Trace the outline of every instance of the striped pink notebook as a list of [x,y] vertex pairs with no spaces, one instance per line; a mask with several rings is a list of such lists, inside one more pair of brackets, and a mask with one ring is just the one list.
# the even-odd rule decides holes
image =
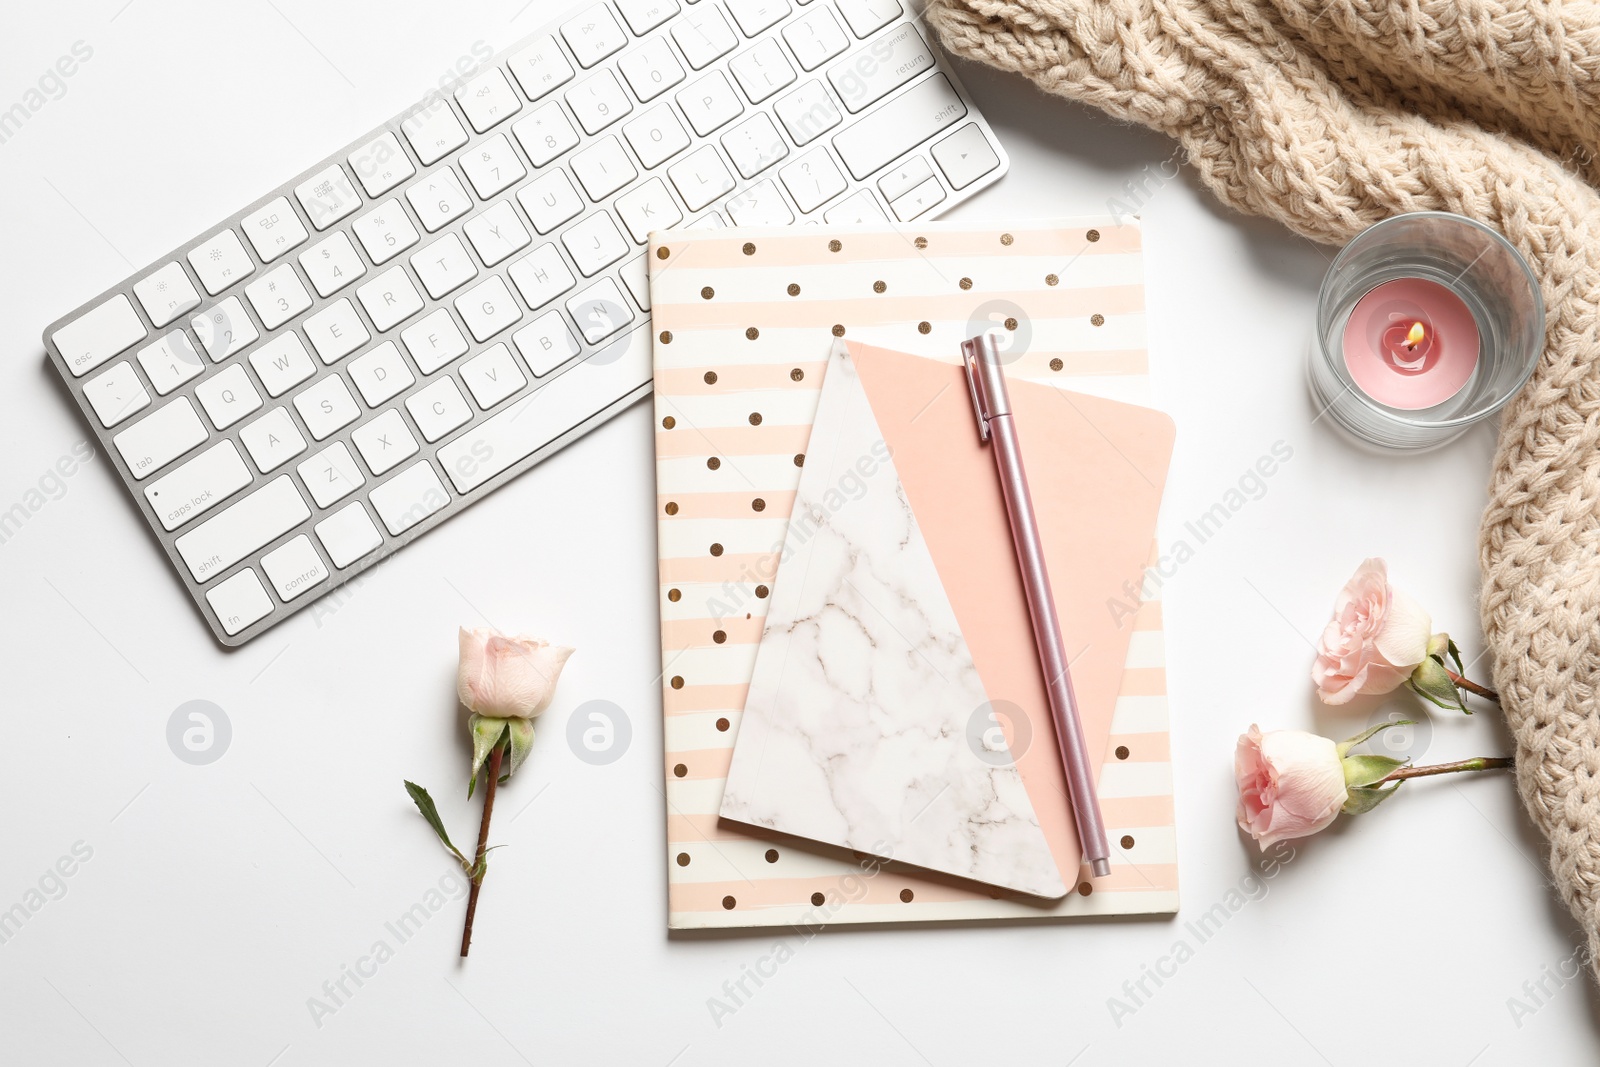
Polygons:
[[1109,735],[1098,787],[1113,842],[1113,873],[1054,903],[1002,898],[972,885],[756,834],[716,816],[768,600],[817,403],[819,380],[834,337],[846,336],[954,364],[960,340],[990,325],[1007,329],[1010,374],[1134,404],[1147,402],[1140,234],[1136,224],[1088,218],[993,227],[930,223],[899,230],[875,227],[669,231],[652,235],[650,261],[654,327],[670,928],[1035,918],[1171,912],[1177,907],[1177,871],[1159,602],[1131,597],[1115,609],[1131,630],[1120,687],[1107,687]]

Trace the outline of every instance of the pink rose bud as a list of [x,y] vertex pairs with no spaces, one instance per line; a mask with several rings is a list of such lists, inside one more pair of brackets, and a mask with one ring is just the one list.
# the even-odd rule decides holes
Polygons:
[[1330,739],[1302,731],[1275,731],[1263,734],[1254,723],[1239,739],[1235,756],[1235,772],[1240,795],[1237,816],[1238,824],[1258,842],[1262,850],[1281,840],[1305,837],[1326,827],[1334,821],[1348,800],[1345,772],[1338,744]]
[[463,705],[474,714],[495,719],[530,719],[540,714],[548,705],[565,662],[574,650],[563,646],[553,646],[542,640],[524,637],[504,637],[488,629],[459,630],[458,697]]
[[1345,704],[1358,694],[1385,694],[1405,683],[1415,669],[1427,659],[1432,619],[1419,605],[1389,584],[1384,560],[1373,557],[1363,562],[1338,596],[1332,617],[1320,638],[1312,675],[1319,697],[1328,704]]

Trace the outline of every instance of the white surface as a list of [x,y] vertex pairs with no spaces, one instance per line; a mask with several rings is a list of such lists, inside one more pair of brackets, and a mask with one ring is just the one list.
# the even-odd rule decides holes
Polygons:
[[[833,932],[817,938],[666,938],[649,411],[641,405],[237,654],[217,647],[108,468],[79,460],[85,433],[38,346],[41,326],[414,100],[479,39],[499,48],[543,22],[547,3],[356,4],[103,1],[18,8],[0,39],[0,112],[81,39],[94,54],[0,149],[3,232],[0,513],[20,503],[28,517],[0,543],[0,640],[9,686],[0,765],[6,832],[0,856],[0,911],[22,900],[59,858],[93,853],[0,949],[0,1059],[86,1064],[427,1062],[692,1064],[855,1060],[902,1063],[1364,1062],[1373,1056],[1447,1064],[1587,1063],[1600,1053],[1591,992],[1568,974],[1579,940],[1542,867],[1542,847],[1503,776],[1415,783],[1387,805],[1305,845],[1265,883],[1250,881],[1254,856],[1232,825],[1231,745],[1249,721],[1354,734],[1379,707],[1334,714],[1310,694],[1308,645],[1346,574],[1367,554],[1386,555],[1398,580],[1477,657],[1475,534],[1492,443],[1486,427],[1434,455],[1403,460],[1363,456],[1311,418],[1300,362],[1327,250],[1219,209],[1188,172],[1161,180],[1172,145],[984,70],[961,71],[1013,156],[1006,181],[959,210],[968,218],[1061,215],[1137,199],[1147,227],[1151,359],[1180,433],[1164,528],[1197,550],[1166,586],[1184,909],[1176,921]],[[456,624],[538,633],[577,647],[522,773],[503,792],[471,961],[456,962],[462,903],[448,900],[404,944],[387,928],[451,869],[401,789],[403,777],[430,785],[459,842],[471,841],[479,807],[463,797],[468,740],[452,713]],[[632,729],[626,753],[604,766],[581,761],[566,740],[573,709],[592,699],[617,704]],[[168,720],[192,699],[223,708],[232,738],[217,762],[191,766],[169,749]],[[1281,439],[1294,456],[1202,546],[1185,530]],[[1428,761],[1507,750],[1489,712],[1432,720]],[[394,952],[318,1027],[307,1005],[382,940]],[[1135,1013],[1114,1020],[1107,1001],[1157,968]],[[1202,944],[1200,918],[1221,903]],[[1400,696],[1380,708],[1420,711]]]

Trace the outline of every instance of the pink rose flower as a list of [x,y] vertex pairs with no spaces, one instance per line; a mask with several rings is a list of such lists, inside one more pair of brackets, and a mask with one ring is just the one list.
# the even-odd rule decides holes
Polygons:
[[1281,840],[1304,837],[1323,829],[1335,820],[1348,798],[1343,765],[1338,745],[1330,739],[1302,731],[1275,731],[1263,734],[1254,723],[1239,739],[1235,756],[1235,772],[1240,795],[1237,816],[1239,826],[1253,836],[1263,850]]
[[1389,584],[1384,560],[1372,558],[1363,562],[1338,596],[1332,618],[1320,638],[1312,674],[1320,699],[1329,704],[1345,704],[1359,694],[1383,694],[1398,688],[1427,657],[1432,618],[1418,604]]
[[547,708],[564,664],[574,649],[562,646],[552,646],[542,640],[524,637],[504,637],[488,629],[459,630],[458,698],[469,711],[488,718],[533,718]]

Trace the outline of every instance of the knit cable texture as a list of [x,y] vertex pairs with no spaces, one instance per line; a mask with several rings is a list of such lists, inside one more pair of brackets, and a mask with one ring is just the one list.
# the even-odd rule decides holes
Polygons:
[[1600,9],[1595,5],[1503,0],[1062,0],[931,0],[926,16],[951,52],[1025,75],[1042,88],[1171,135],[1215,194],[1240,212],[1272,218],[1314,241],[1343,243],[1374,222],[1404,211],[1444,210],[1476,218],[1497,229],[1527,258],[1538,276],[1547,309],[1547,341],[1533,378],[1503,413],[1480,539],[1482,621],[1507,722],[1515,739],[1518,788],[1532,819],[1549,840],[1548,858],[1559,893],[1588,934],[1592,972],[1600,979],[1600,721],[1594,700],[1600,670],[1600,274]]

